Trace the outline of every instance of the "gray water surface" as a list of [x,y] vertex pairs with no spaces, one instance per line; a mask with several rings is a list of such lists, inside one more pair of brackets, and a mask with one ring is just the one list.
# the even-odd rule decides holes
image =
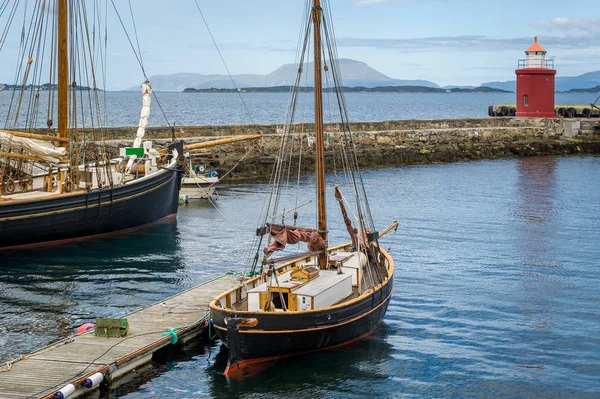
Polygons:
[[[279,124],[283,123],[289,102],[289,95],[284,93],[166,93],[158,92],[152,100],[149,126],[185,125],[262,124]],[[488,106],[503,103],[515,103],[515,93],[345,93],[350,121],[363,121],[420,119],[488,117]],[[102,116],[103,126],[137,126],[141,107],[141,94],[132,92],[106,92],[99,95],[102,106]],[[312,102],[312,93],[300,94],[299,105],[296,112],[296,121],[314,121],[314,108]],[[599,95],[594,93],[557,93],[555,98],[556,104],[592,103]],[[337,109],[330,94],[324,93],[324,117],[326,121],[340,121],[335,117]],[[47,118],[47,92],[41,92],[39,107],[41,111],[37,119],[38,127],[45,127]],[[11,102],[12,92],[4,91],[0,95],[0,113],[4,118],[8,113],[8,108]],[[80,92],[84,97],[79,99],[79,105],[83,104],[89,108],[88,93]],[[92,125],[89,117],[85,125]],[[27,114],[21,111],[21,120]],[[29,91],[27,95],[35,94]],[[81,123],[83,118],[79,116]]]

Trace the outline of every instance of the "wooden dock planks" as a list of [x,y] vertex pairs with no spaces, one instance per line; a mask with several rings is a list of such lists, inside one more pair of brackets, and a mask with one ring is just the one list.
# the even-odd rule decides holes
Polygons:
[[[79,389],[68,398],[73,398],[89,391],[81,386],[84,378],[97,372],[108,372],[107,377],[111,382],[144,363],[149,362],[154,351],[171,344],[172,335],[161,336],[175,327],[179,341],[185,342],[195,337],[204,331],[209,302],[219,294],[231,288],[238,282],[238,278],[230,275],[225,275],[125,316],[129,320],[130,330],[128,337],[118,338],[96,337],[92,331],[71,337],[39,350],[12,364],[10,371],[0,372],[0,398],[11,399],[53,397],[55,392],[71,382]],[[0,370],[4,370],[6,365],[1,365]]]

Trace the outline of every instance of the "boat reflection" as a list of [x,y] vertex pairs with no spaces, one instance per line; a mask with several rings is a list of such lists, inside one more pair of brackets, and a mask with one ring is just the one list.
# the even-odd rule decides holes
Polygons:
[[9,251],[2,254],[2,270],[4,274],[31,272],[44,272],[54,269],[67,269],[72,268],[73,271],[83,271],[87,273],[108,273],[110,269],[120,267],[161,271],[174,271],[185,267],[180,256],[179,232],[176,221],[171,220],[158,223],[133,232],[121,234],[52,247],[33,248],[26,251]]
[[[223,345],[215,358],[215,362],[207,371],[210,383],[209,392],[212,397],[238,397],[261,396],[276,397],[280,396],[295,397],[319,397],[322,393],[319,388],[326,387],[333,390],[337,388],[342,393],[352,388],[346,385],[348,381],[358,376],[362,379],[370,381],[388,378],[394,347],[389,341],[393,333],[393,328],[383,323],[371,335],[352,344],[335,349],[294,356],[278,360],[266,365],[261,364],[259,369],[253,368],[244,379],[229,379],[222,374],[227,364],[227,349]],[[352,384],[361,384],[357,381]],[[374,396],[378,396],[374,391]]]
[[[185,263],[180,247],[178,227],[174,222],[157,224],[136,232],[90,241],[74,243],[69,247],[41,248],[2,254],[0,280],[0,361],[7,360],[45,345],[59,338],[73,333],[75,328],[98,317],[115,317],[143,307],[182,290],[186,278]],[[25,333],[27,340],[21,339]]]

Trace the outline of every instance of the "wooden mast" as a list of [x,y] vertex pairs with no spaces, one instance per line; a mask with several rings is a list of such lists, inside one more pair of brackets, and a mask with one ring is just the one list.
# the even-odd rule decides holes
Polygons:
[[[68,85],[68,56],[67,49],[68,11],[67,0],[57,0],[58,5],[57,9],[58,13],[58,102],[57,107],[58,129],[58,137],[64,139],[68,139]],[[61,146],[65,147],[69,145],[61,141]]]
[[[321,56],[321,28],[322,10],[320,0],[313,0],[312,16],[314,27],[314,70],[315,104],[316,161],[317,179],[317,197],[318,219],[318,230],[324,241],[327,243],[327,222],[326,213],[324,155],[323,112],[321,67],[322,69]],[[326,257],[321,255],[319,263],[322,268],[326,263]]]

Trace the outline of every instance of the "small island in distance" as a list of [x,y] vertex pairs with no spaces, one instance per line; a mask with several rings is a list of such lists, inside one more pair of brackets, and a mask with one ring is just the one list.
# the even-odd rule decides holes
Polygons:
[[[58,84],[45,83],[44,84],[38,85],[29,84],[24,87],[24,91],[49,91],[54,90],[55,92],[58,88]],[[23,89],[23,85],[18,85],[6,84],[0,83],[0,90],[8,90],[6,91],[15,90],[19,90]],[[81,86],[77,85],[75,90],[87,91],[95,90],[88,86]],[[97,88],[96,91],[103,91],[105,90]]]
[[600,85],[597,85],[597,86],[589,88],[574,88],[567,91],[563,91],[563,93],[600,93]]
[[[381,93],[385,92],[396,93],[473,93],[477,92],[488,93],[511,93],[511,91],[500,89],[487,87],[465,88],[451,88],[447,89],[422,86],[386,86],[368,87],[359,86],[355,87],[344,87],[344,92],[374,92]],[[283,92],[289,92],[292,86],[273,86],[271,87],[248,87],[235,89],[229,88],[204,88],[200,89],[190,88],[183,89],[183,93],[225,93],[246,92],[270,92],[274,93]],[[314,87],[301,87],[299,91],[314,91]],[[324,88],[323,91],[328,92],[333,91],[333,88]]]

